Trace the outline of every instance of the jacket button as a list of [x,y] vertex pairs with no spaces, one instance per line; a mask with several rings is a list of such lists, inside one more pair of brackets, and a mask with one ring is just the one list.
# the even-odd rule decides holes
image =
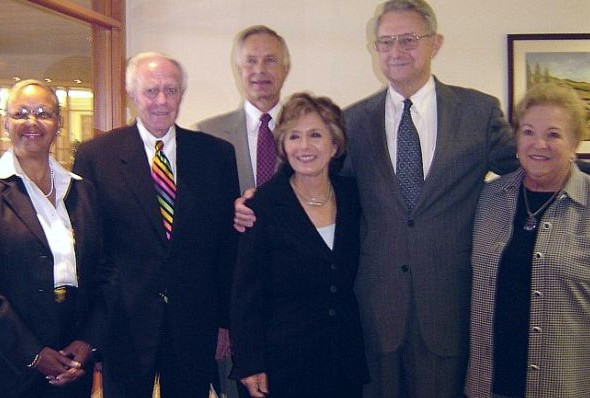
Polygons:
[[409,270],[409,266],[407,265],[402,265],[401,268],[402,272],[408,272]]
[[407,225],[409,227],[414,227],[414,224],[415,226],[414,220],[408,220]]
[[330,288],[330,292],[335,293],[336,293],[338,289],[337,286],[333,285],[331,285]]
[[329,309],[328,313],[330,317],[331,316],[332,317],[336,315],[336,310],[334,309]]

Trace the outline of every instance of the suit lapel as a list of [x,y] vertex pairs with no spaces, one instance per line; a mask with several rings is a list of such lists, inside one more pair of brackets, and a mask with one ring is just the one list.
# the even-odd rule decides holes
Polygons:
[[9,207],[13,209],[14,213],[42,244],[49,249],[48,243],[41,225],[37,217],[36,212],[23,184],[18,177],[12,176],[9,180],[4,182],[5,186],[3,196],[5,201]]
[[424,201],[430,197],[430,192],[440,186],[446,184],[447,169],[449,162],[449,155],[455,152],[454,145],[456,139],[456,135],[459,129],[461,116],[459,103],[459,99],[447,87],[439,82],[435,78],[436,90],[437,112],[437,132],[436,147],[433,160],[428,175],[426,176],[424,186],[417,207]]
[[[371,152],[375,158],[374,162],[387,181],[392,181],[397,185],[397,181],[387,145],[385,122],[385,113],[387,90],[383,90],[370,105],[369,105],[367,119],[368,130],[364,132],[370,141],[369,145]],[[397,190],[399,191],[399,185]]]
[[138,207],[142,209],[162,240],[166,242],[165,232],[162,224],[162,220],[153,181],[151,177],[151,165],[148,163],[143,143],[136,125],[132,125],[128,131],[130,133],[117,150],[121,166],[121,173],[136,201]]
[[240,188],[242,191],[247,188],[255,186],[255,180],[252,165],[251,157],[248,140],[247,123],[245,110],[242,108],[234,113],[233,119],[229,127],[228,133],[232,135],[233,137],[232,141],[234,145],[238,170],[240,184]]

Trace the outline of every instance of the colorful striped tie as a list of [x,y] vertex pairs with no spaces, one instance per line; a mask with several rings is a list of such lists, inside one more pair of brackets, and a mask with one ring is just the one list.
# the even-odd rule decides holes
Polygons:
[[164,144],[161,140],[157,140],[155,147],[155,154],[152,165],[152,177],[154,181],[159,204],[167,239],[170,239],[173,224],[174,214],[174,205],[176,194],[176,186],[170,163],[163,151]]

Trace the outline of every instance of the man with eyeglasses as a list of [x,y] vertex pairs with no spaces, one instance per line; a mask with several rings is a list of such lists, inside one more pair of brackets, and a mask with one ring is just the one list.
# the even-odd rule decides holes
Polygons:
[[348,108],[345,113],[349,143],[349,153],[345,163],[345,172],[357,177],[363,215],[361,260],[356,284],[372,381],[365,389],[365,398],[417,397],[422,398],[456,398],[462,396],[468,349],[469,316],[471,273],[470,266],[471,234],[475,207],[487,172],[505,173],[516,168],[515,149],[511,130],[505,120],[495,98],[473,90],[443,84],[431,74],[431,62],[443,45],[443,36],[437,33],[436,15],[424,0],[392,0],[384,3],[375,25],[375,45],[382,71],[389,83],[386,89]]
[[118,311],[113,322],[111,337],[103,352],[104,398],[151,398],[155,380],[159,380],[160,398],[190,397],[208,398],[210,381],[215,370],[214,362],[218,328],[228,329],[229,288],[235,257],[237,237],[231,226],[233,201],[239,193],[234,151],[229,143],[202,133],[186,130],[175,124],[187,82],[187,76],[181,64],[173,58],[157,53],[140,53],[129,60],[126,72],[126,91],[137,112],[136,122],[83,144],[78,149],[74,166],[75,171],[95,184],[104,239],[104,255],[114,262],[118,278]]

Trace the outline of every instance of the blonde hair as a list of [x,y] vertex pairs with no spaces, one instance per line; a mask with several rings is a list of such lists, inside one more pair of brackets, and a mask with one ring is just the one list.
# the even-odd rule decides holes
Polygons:
[[512,123],[515,131],[518,131],[521,122],[529,109],[534,106],[547,105],[557,106],[569,113],[571,120],[571,126],[576,146],[580,141],[588,136],[589,131],[587,123],[587,114],[582,101],[573,89],[567,86],[563,86],[553,83],[538,83],[530,88],[525,95],[517,105],[512,119]]

